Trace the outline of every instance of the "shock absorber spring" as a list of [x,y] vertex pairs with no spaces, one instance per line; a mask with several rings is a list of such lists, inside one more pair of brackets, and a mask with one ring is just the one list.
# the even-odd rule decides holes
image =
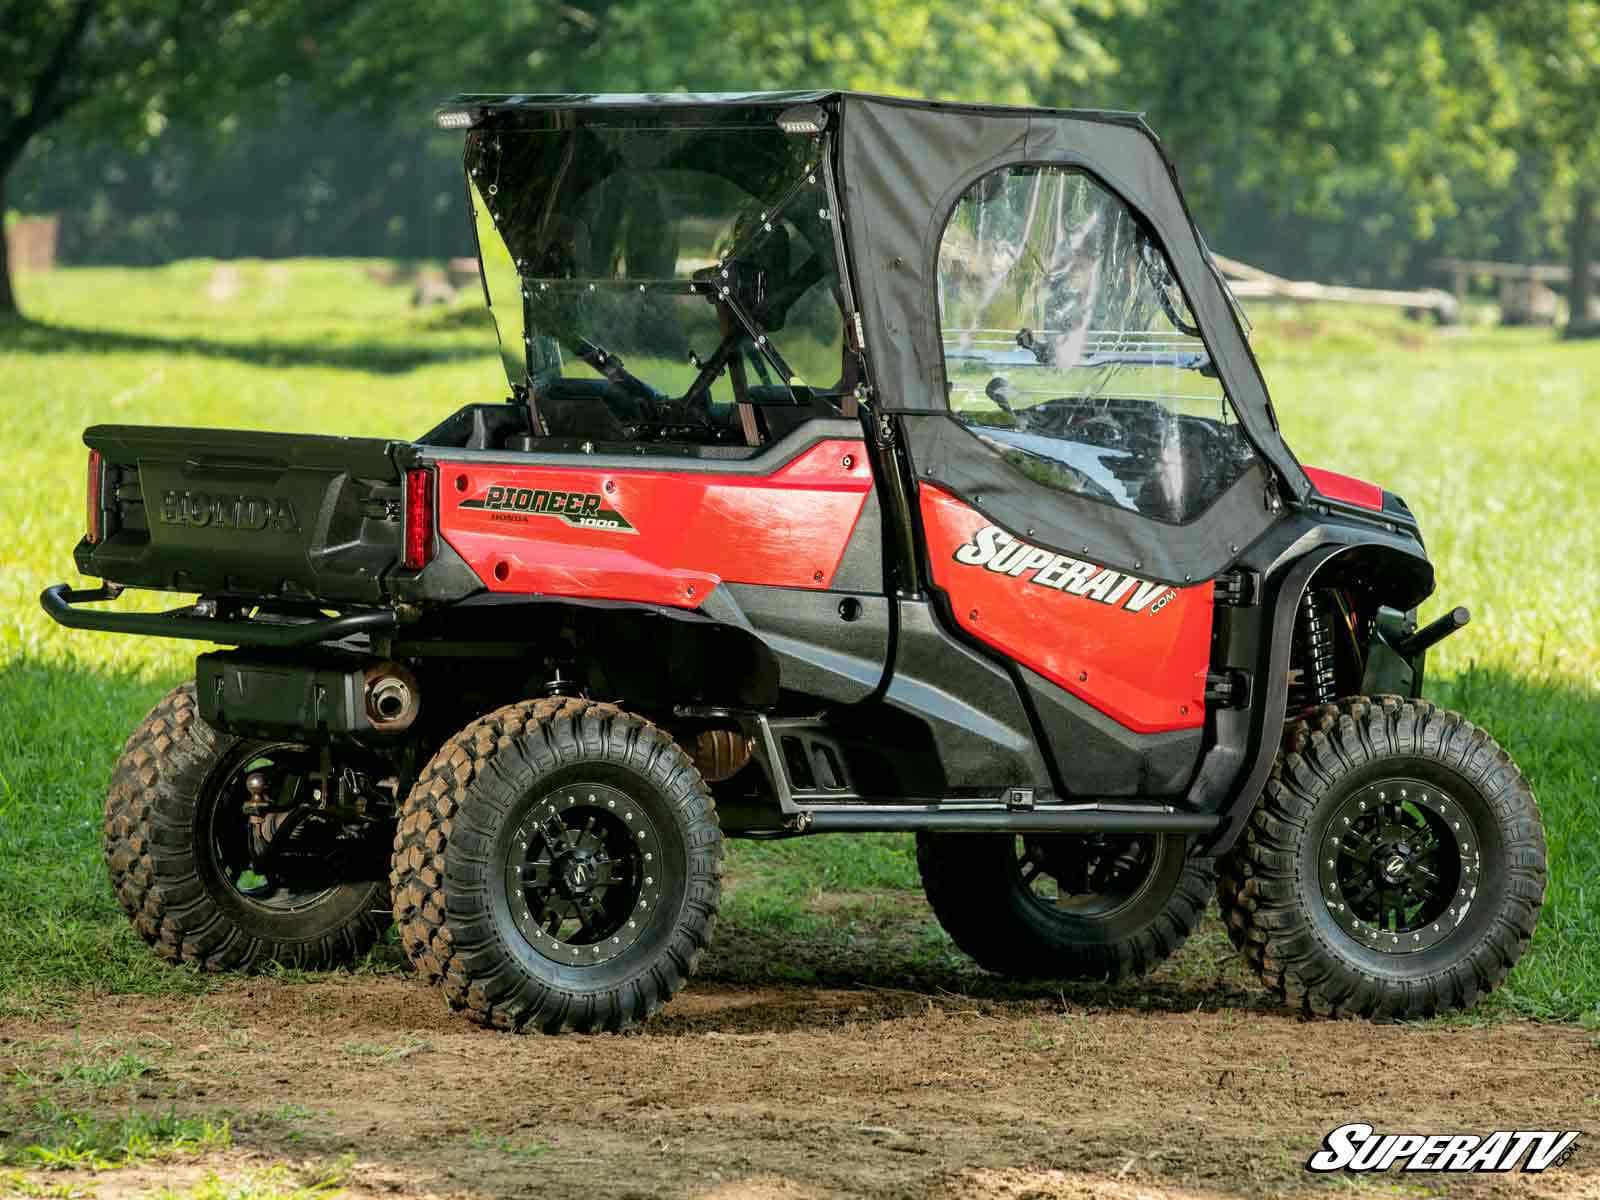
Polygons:
[[1296,631],[1296,644],[1291,679],[1291,704],[1299,708],[1307,708],[1337,699],[1337,687],[1334,638],[1338,608],[1331,595],[1321,589],[1308,591],[1302,600]]

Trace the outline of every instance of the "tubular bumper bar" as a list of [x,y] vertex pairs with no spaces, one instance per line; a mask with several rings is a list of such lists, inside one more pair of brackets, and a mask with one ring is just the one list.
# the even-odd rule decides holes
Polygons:
[[58,623],[71,628],[197,640],[230,645],[287,648],[339,640],[358,633],[379,634],[393,632],[397,626],[396,614],[389,610],[373,610],[294,622],[254,619],[223,619],[199,616],[185,610],[169,613],[134,613],[87,609],[78,605],[117,599],[123,588],[107,583],[95,589],[73,589],[63,583],[46,588],[39,598],[43,609]]
[[1470,623],[1470,612],[1465,606],[1457,606],[1428,625],[1402,638],[1395,646],[1396,651],[1404,658],[1413,658]]

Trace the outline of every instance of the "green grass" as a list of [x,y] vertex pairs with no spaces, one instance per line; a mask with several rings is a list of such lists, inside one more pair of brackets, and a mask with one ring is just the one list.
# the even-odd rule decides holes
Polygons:
[[495,1137],[480,1129],[474,1128],[469,1135],[468,1142],[471,1147],[478,1150],[490,1149],[519,1161],[528,1162],[547,1154],[552,1148],[549,1144],[534,1142],[521,1143],[505,1136]]
[[0,1165],[37,1170],[105,1170],[197,1154],[228,1147],[232,1141],[229,1123],[198,1116],[185,1116],[172,1112],[154,1114],[136,1110],[120,1116],[105,1116],[85,1111],[65,1109],[47,1100],[38,1102],[21,1123],[22,1127],[0,1144]]
[[82,1186],[75,1183],[47,1182],[36,1176],[27,1175],[18,1171],[0,1171],[0,1188],[8,1198],[24,1198],[28,1200],[96,1200],[97,1192],[92,1186]]
[[[191,671],[192,645],[63,631],[37,609],[40,588],[74,576],[70,552],[82,529],[83,426],[99,422],[145,422],[400,436],[416,436],[465,402],[498,399],[506,390],[489,331],[471,306],[413,311],[407,289],[380,286],[357,262],[240,263],[240,293],[222,302],[206,295],[214,264],[193,261],[155,270],[72,269],[19,280],[31,324],[1,330],[0,529],[7,539],[0,574],[0,976],[0,1013],[50,1013],[92,991],[201,992],[214,981],[160,964],[130,931],[108,891],[97,845],[104,785],[126,735],[161,693]],[[1528,771],[1546,817],[1552,867],[1549,901],[1532,952],[1487,1010],[1571,1019],[1600,1012],[1600,713],[1600,503],[1600,344],[1562,343],[1543,331],[1437,331],[1384,313],[1256,310],[1256,345],[1290,443],[1304,461],[1378,481],[1405,496],[1421,519],[1441,584],[1422,616],[1467,602],[1475,620],[1431,659],[1429,693],[1489,728]],[[915,910],[917,885],[906,839],[881,837],[730,846],[732,881],[718,944],[753,948],[721,958],[723,974],[750,978],[827,977],[826,961],[882,961],[937,975],[958,969],[950,943]],[[844,908],[819,906],[818,897],[849,892]]]
[[12,1073],[9,1081],[15,1086],[41,1087],[56,1084],[82,1084],[90,1088],[106,1088],[135,1080],[150,1074],[156,1069],[153,1061],[132,1051],[126,1051],[112,1057],[92,1054],[79,1057],[76,1061],[55,1067],[45,1074],[36,1074],[20,1067]]
[[296,1169],[280,1165],[246,1171],[227,1177],[210,1172],[198,1183],[182,1188],[164,1187],[150,1194],[149,1200],[335,1200],[344,1195],[346,1178],[353,1159],[347,1156],[333,1163]]
[[381,1064],[390,1063],[431,1049],[431,1042],[413,1037],[409,1037],[396,1044],[369,1043],[345,1043],[341,1048],[344,1054],[360,1058],[370,1058]]

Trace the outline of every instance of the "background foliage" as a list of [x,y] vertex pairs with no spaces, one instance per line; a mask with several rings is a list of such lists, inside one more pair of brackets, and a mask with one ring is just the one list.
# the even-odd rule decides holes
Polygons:
[[[1443,253],[1533,261],[1567,254],[1569,227],[1600,156],[1592,119],[1600,89],[1600,4],[1590,0],[1498,4],[1480,0],[991,0],[977,5],[950,0],[579,0],[548,7],[465,0],[444,11],[419,0],[251,3],[246,0],[0,0],[0,191],[15,209],[64,212],[61,255],[72,263],[154,263],[192,255],[384,254],[415,259],[465,252],[455,171],[459,140],[430,131],[429,107],[455,90],[569,91],[835,86],[992,101],[1145,110],[1179,164],[1202,226],[1217,248],[1280,272],[1341,283],[1439,283],[1427,263]],[[54,87],[39,91],[61,47],[69,47]]]

